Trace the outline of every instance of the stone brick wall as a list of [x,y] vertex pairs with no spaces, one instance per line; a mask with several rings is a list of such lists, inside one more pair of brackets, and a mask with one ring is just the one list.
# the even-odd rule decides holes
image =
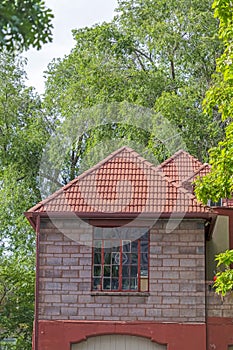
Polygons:
[[211,284],[212,283],[207,283],[207,303],[206,301],[207,309],[207,316],[210,317],[217,317],[232,318],[232,322],[233,320],[233,294],[228,295],[224,297],[224,298],[216,294],[213,289],[210,288]]
[[204,222],[200,220],[183,220],[172,233],[166,233],[166,220],[159,220],[150,231],[150,250],[149,293],[113,293],[91,292],[92,249],[91,245],[92,239],[92,230],[74,220],[65,220],[67,221],[57,220],[55,226],[50,221],[45,220],[41,223],[40,238],[39,296],[39,320],[92,320],[137,321],[188,322],[205,322],[205,289]]

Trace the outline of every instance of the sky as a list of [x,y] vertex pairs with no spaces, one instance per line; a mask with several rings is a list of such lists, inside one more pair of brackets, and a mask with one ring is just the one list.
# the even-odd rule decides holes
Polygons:
[[28,80],[26,81],[26,85],[35,87],[36,91],[42,95],[44,91],[44,72],[53,58],[62,58],[64,55],[69,54],[70,50],[74,47],[74,39],[73,41],[71,30],[88,26],[89,27],[97,23],[99,24],[105,21],[111,21],[114,15],[114,10],[117,6],[117,0],[45,0],[46,6],[51,8],[55,17],[53,21],[53,42],[48,44],[44,44],[41,50],[31,49],[22,55],[28,59],[26,69]]

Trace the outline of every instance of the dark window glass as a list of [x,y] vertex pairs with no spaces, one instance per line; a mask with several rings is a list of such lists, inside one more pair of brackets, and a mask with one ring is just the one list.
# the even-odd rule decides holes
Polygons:
[[144,229],[124,228],[96,228],[94,231],[93,244],[94,242],[93,255],[93,269],[92,286],[93,290],[111,291],[148,291],[148,263],[149,241],[149,234]]

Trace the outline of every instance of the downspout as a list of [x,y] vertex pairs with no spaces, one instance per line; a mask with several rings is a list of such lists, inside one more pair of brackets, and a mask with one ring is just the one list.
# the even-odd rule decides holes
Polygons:
[[39,253],[40,233],[40,217],[39,212],[36,216],[36,272],[35,291],[35,302],[34,313],[35,311],[34,318],[34,323],[33,342],[33,350],[37,350],[39,349],[38,340],[39,331],[38,327],[39,311]]

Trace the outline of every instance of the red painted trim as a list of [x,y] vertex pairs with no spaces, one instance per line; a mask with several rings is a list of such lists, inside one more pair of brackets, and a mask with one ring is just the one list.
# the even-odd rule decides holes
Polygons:
[[[149,262],[150,240],[150,231],[146,227],[148,236],[147,240],[140,238],[136,239],[137,243],[137,254],[138,258],[137,267],[138,272],[137,283],[137,289],[131,289],[131,285],[129,285],[129,289],[122,289],[123,281],[123,239],[119,238],[120,243],[119,258],[120,256],[119,266],[118,285],[118,289],[110,289],[108,290],[103,288],[105,276],[104,273],[105,266],[110,266],[107,264],[105,264],[105,242],[110,241],[114,242],[114,239],[101,239],[101,272],[100,279],[101,283],[100,288],[96,289],[93,288],[94,284],[94,279],[97,278],[94,274],[95,258],[95,243],[92,249],[92,291],[96,291],[99,290],[103,292],[129,292],[136,293],[141,291],[141,242],[144,241],[148,243],[148,282],[148,289],[149,287]],[[93,239],[95,241],[100,241],[100,239],[94,236]],[[129,277],[129,283],[131,283],[131,272],[128,277]],[[112,278],[110,272],[110,283],[112,283]],[[130,267],[133,266],[130,262]],[[129,252],[132,254],[132,251]],[[112,264],[109,265],[112,267]]]
[[36,230],[36,226],[33,220],[31,219],[33,218],[28,218],[29,223],[30,223],[34,230],[35,232]]
[[[228,317],[208,317],[207,320],[207,324],[210,325],[232,325],[233,328],[233,316],[232,314],[232,318]],[[233,333],[232,334],[233,336]]]
[[27,217],[32,217],[39,215],[43,218],[56,218],[61,217],[74,218],[74,215],[81,218],[92,219],[99,219],[120,218],[129,219],[136,218],[140,215],[142,215],[142,219],[145,218],[151,219],[158,218],[170,218],[171,214],[173,218],[182,218],[184,217],[206,219],[214,217],[214,212],[182,212],[178,213],[164,212],[141,212],[129,213],[119,212],[115,213],[93,212],[71,212],[61,211],[59,212],[35,212],[37,213],[26,212],[25,215]]
[[103,247],[104,245],[104,241],[105,240],[101,239],[101,274],[100,278],[101,284],[100,288],[102,292],[103,288],[103,284],[104,268],[104,251]]
[[227,350],[229,345],[233,345],[233,327],[232,318],[219,318],[213,317],[207,319],[208,336],[206,345],[206,324],[182,324],[170,323],[148,322],[118,322],[96,321],[39,321],[39,329],[38,350],[71,350],[71,344],[79,343],[90,337],[111,334],[116,334],[140,336],[150,339],[155,342],[161,344],[167,344],[167,350],[210,350],[214,349],[219,350]]
[[151,233],[149,229],[148,232],[148,287],[147,291],[149,292],[150,280],[150,259],[151,243]]
[[233,345],[233,318],[228,318],[212,317],[207,319],[208,338],[207,336],[208,347],[207,350],[215,349],[224,350],[228,350],[229,345]]
[[39,247],[40,241],[40,217],[41,216],[37,215],[36,222],[36,273],[35,292],[35,307],[34,324],[33,343],[33,350],[38,350],[38,336],[39,336],[38,332],[38,328],[39,308],[39,255],[40,251]]
[[122,272],[123,266],[122,261],[122,257],[123,249],[122,242],[121,240],[120,249],[120,257],[119,272],[119,291],[122,291]]
[[206,350],[206,324],[183,324],[169,323],[147,322],[117,322],[95,321],[39,321],[39,329],[40,337],[38,350],[70,350],[72,344],[78,343],[84,341],[89,337],[112,334],[129,335],[144,337],[150,339],[154,342],[161,344],[167,345],[167,350]]
[[229,208],[219,207],[214,210],[217,214],[222,215],[228,216],[229,218],[229,249],[233,249],[233,208]]
[[[141,239],[137,240],[138,242],[138,291],[141,291],[141,277],[140,279],[141,275],[140,277],[141,273]],[[149,251],[150,247],[149,245],[149,241],[148,243],[148,253]],[[148,272],[149,270],[149,265],[148,267]]]
[[187,213],[183,212],[179,213],[145,213],[141,212],[135,213],[114,213],[92,212],[94,213],[86,212],[35,212],[37,213],[31,212],[27,212],[23,214],[28,218],[28,219],[31,224],[34,223],[35,225],[35,216],[40,215],[41,218],[69,218],[74,219],[76,215],[78,218],[87,220],[92,219],[96,220],[96,225],[93,220],[93,222],[89,222],[90,224],[98,226],[98,220],[100,219],[105,220],[114,219],[118,220],[125,219],[130,221],[136,218],[141,215],[140,220],[148,219],[157,221],[159,218],[163,219],[168,219],[172,216],[173,219],[178,218],[176,219],[191,218],[197,218],[206,220],[210,220],[217,215],[213,212],[197,212]]
[[91,278],[91,290],[95,289],[94,288],[94,277],[93,279],[94,273],[94,252],[95,246],[93,245],[93,241],[92,244],[92,263]]

